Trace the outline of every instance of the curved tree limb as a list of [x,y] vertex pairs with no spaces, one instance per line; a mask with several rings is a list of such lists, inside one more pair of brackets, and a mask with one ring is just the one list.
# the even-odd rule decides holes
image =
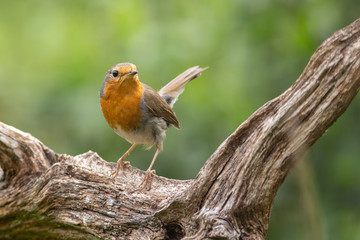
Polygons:
[[77,239],[204,239],[213,238],[236,239],[265,239],[272,206],[277,191],[295,163],[304,153],[333,123],[346,109],[359,90],[360,86],[360,19],[324,40],[311,58],[303,73],[291,87],[278,97],[265,104],[236,129],[218,148],[207,161],[194,180],[181,181],[154,176],[151,191],[139,192],[135,190],[145,173],[131,166],[114,182],[110,176],[116,164],[103,161],[96,153],[90,152],[75,157],[62,154],[56,154],[35,138],[0,122],[0,236],[11,239],[38,239],[42,237]]

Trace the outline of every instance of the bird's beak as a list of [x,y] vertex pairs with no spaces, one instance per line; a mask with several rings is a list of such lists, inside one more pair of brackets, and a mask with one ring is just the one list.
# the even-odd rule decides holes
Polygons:
[[139,72],[136,70],[132,70],[127,74],[131,75],[135,75]]

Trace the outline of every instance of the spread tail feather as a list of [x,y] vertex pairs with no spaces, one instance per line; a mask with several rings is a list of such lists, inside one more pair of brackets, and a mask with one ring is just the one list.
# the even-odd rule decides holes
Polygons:
[[194,79],[200,76],[202,71],[206,70],[209,67],[203,68],[198,67],[200,66],[195,66],[193,67],[188,69],[182,73],[180,74],[166,85],[158,92],[160,96],[162,96],[172,108],[174,104],[177,100],[179,95],[184,91],[184,85]]

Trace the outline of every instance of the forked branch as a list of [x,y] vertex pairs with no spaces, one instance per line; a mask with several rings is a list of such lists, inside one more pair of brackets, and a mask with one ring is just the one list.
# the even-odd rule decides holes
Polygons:
[[265,104],[236,129],[218,148],[203,166],[195,179],[184,181],[168,179],[159,176],[152,178],[152,190],[140,192],[134,190],[145,174],[136,168],[130,167],[126,169],[126,175],[122,175],[114,182],[110,176],[116,165],[102,160],[96,153],[90,152],[75,157],[55,153],[32,136],[7,125],[0,123],[0,235],[13,239],[50,237],[54,238],[85,239],[205,239],[214,238],[235,239],[264,239],[266,235],[272,204],[280,186],[295,163],[304,153],[333,123],[346,109],[360,88],[360,19],[324,40],[311,58],[303,73],[291,87],[278,97]]

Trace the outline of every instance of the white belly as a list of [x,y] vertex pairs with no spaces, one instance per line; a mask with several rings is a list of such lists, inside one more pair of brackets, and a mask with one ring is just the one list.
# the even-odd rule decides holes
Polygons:
[[143,144],[149,147],[153,146],[156,143],[157,147],[162,148],[162,144],[164,139],[166,135],[167,124],[166,123],[162,118],[154,117],[153,117],[146,123],[144,128],[140,128],[136,130],[125,131],[119,126],[118,126],[114,129],[113,130],[120,136],[125,139],[129,142],[133,144]]
[[135,131],[136,130],[124,131],[119,125],[114,131],[120,136],[126,140],[130,143],[135,144],[143,144],[149,147],[150,147],[155,144],[155,139],[153,138],[151,129],[148,128],[146,129]]

